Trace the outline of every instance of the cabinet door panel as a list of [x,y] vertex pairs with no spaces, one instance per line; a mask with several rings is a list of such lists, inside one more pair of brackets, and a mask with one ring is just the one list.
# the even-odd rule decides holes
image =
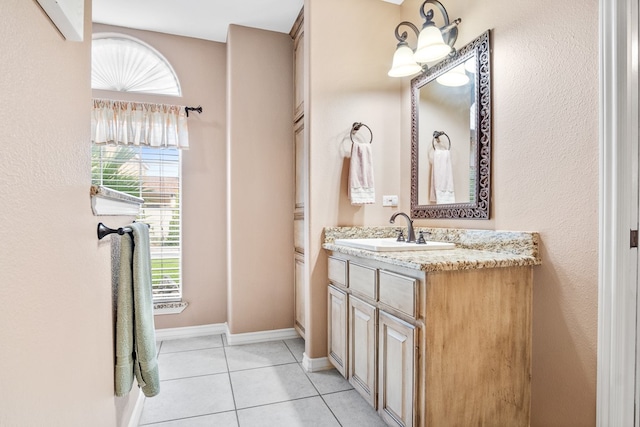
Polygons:
[[294,78],[295,82],[294,87],[294,105],[295,103],[294,120],[296,121],[303,115],[304,111],[304,33],[301,31],[295,40],[294,51]]
[[295,210],[298,211],[303,212],[304,204],[305,190],[304,171],[305,167],[304,148],[304,122],[299,122],[294,129],[294,134],[295,180],[294,182],[295,186]]
[[329,360],[338,371],[346,378],[348,374],[347,367],[347,294],[332,286],[328,286],[328,350]]
[[294,275],[295,284],[294,288],[295,298],[295,327],[302,337],[305,338],[305,299],[304,272],[304,257],[300,254],[295,254],[294,261],[295,270]]
[[377,344],[376,329],[376,308],[355,297],[349,296],[349,329],[348,333],[349,341],[349,381],[353,386],[365,399],[371,406],[376,407],[376,348]]
[[413,404],[415,384],[414,362],[415,358],[415,327],[395,317],[381,311],[379,311],[379,352],[378,356],[379,372],[378,380],[379,384],[378,411],[383,420],[393,426],[413,426]]

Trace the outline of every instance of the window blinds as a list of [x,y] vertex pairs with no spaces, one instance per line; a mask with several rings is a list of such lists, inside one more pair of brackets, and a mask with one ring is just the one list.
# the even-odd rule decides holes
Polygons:
[[181,157],[180,150],[173,148],[162,149],[143,146],[110,146],[92,144],[92,184],[101,185],[139,197],[143,198],[144,202],[137,220],[150,225],[150,236],[153,292],[155,302],[176,301],[182,298],[181,261]]

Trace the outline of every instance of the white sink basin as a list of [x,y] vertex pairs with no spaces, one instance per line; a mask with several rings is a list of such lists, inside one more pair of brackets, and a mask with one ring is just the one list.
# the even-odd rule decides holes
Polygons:
[[455,243],[428,241],[424,244],[420,244],[403,242],[399,242],[394,238],[361,238],[359,239],[337,239],[333,242],[337,245],[341,245],[355,248],[381,252],[382,251],[414,251],[435,250],[452,249],[455,247]]

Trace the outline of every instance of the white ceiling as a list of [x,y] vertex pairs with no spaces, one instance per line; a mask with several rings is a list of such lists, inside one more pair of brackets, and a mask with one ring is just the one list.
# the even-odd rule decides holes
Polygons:
[[303,5],[303,0],[105,0],[93,0],[93,22],[191,37],[220,42],[226,42],[228,25],[233,24],[285,33],[289,32]]

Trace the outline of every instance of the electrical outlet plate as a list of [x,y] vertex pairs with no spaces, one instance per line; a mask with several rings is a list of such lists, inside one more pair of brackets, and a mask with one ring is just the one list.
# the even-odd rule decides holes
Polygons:
[[398,206],[398,196],[396,195],[384,195],[383,198],[383,206],[396,207]]

